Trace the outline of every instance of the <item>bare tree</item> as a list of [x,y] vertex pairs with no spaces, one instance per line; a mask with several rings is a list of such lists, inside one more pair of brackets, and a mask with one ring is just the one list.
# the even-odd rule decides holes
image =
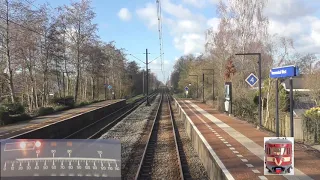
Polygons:
[[6,11],[5,22],[6,20],[5,37],[5,44],[4,48],[6,52],[6,61],[7,65],[6,70],[7,75],[8,73],[7,80],[9,84],[9,88],[11,100],[12,103],[16,102],[15,101],[14,86],[13,77],[14,71],[13,73],[12,67],[11,50],[10,52],[11,48],[10,35],[11,37],[10,29],[10,25],[11,23],[9,17],[10,19],[10,11],[9,7],[10,5],[8,0],[5,0],[6,8],[5,13]]
[[91,38],[95,37],[96,25],[91,23],[95,15],[95,14],[90,6],[90,0],[83,0],[79,3],[72,3],[70,7],[66,6],[65,5],[66,13],[67,30],[69,36],[70,46],[75,55],[76,79],[74,95],[76,103],[77,102],[81,72],[81,63],[82,65],[81,59],[83,54],[81,50],[86,42],[88,42]]

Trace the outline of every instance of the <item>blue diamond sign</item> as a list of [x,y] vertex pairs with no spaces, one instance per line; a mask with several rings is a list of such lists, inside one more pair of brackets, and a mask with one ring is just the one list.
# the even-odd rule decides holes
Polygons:
[[246,79],[245,81],[252,87],[258,82],[258,79],[252,72]]
[[189,89],[186,85],[185,90],[186,91],[190,90]]
[[111,85],[108,85],[108,88],[109,90],[113,88],[112,87]]

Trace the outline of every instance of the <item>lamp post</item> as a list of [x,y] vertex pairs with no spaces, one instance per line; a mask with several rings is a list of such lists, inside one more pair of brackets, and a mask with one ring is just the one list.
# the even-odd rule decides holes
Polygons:
[[[213,79],[212,82],[212,90],[213,98],[213,102],[215,100],[214,91],[214,69],[201,69],[204,70],[211,70],[212,72]],[[208,75],[210,75],[209,73]]]
[[261,78],[261,53],[239,53],[234,55],[253,55],[258,56],[259,73],[258,77],[259,79],[259,124],[261,128],[262,126],[262,98],[261,83],[262,85]]
[[188,75],[191,76],[197,77],[197,99],[198,97],[198,75]]

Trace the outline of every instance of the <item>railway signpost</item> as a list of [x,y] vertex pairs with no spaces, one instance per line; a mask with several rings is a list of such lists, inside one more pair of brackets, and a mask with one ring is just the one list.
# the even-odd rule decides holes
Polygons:
[[292,78],[300,75],[299,69],[297,66],[291,65],[290,66],[286,66],[273,68],[270,70],[270,78],[272,78],[276,79],[276,134],[278,138],[279,136],[279,101],[278,103],[279,95],[279,90],[278,86],[279,84],[278,79],[281,78],[290,78],[290,131],[291,137],[294,137],[294,133],[293,116],[293,82]]
[[258,78],[255,76],[256,75],[252,73],[244,80],[252,87],[258,82]]
[[112,88],[112,86],[110,85],[108,85],[108,89],[111,90]]

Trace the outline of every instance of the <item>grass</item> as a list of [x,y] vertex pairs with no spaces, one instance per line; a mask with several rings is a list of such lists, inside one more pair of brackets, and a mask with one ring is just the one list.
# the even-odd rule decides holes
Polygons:
[[127,100],[126,103],[128,104],[132,103],[136,100],[140,98],[144,97],[143,94],[142,94],[135,96]]

